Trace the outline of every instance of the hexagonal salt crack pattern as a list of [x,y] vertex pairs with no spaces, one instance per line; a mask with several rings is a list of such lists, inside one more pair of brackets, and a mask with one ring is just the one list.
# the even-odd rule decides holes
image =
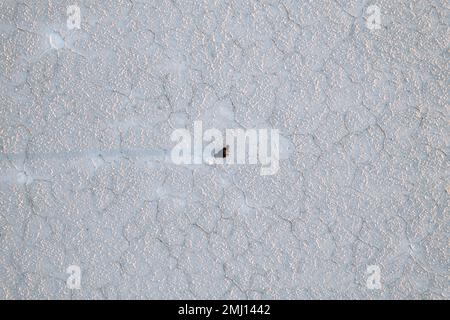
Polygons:
[[[80,28],[68,27],[67,9],[74,1],[1,0],[0,5],[0,299],[142,299],[147,298],[262,299],[363,299],[448,299],[448,241],[450,180],[449,155],[448,81],[449,9],[444,1],[407,0],[351,1],[195,1],[79,0]],[[277,174],[261,177],[258,165],[175,165],[170,161],[171,133],[178,128],[189,128],[200,119],[206,128],[279,128],[284,147]],[[367,28],[367,7],[374,4],[380,8],[381,24],[376,28]],[[381,289],[369,289],[367,269],[375,264],[380,272]],[[80,269],[80,289],[73,289],[77,274],[66,271]]]

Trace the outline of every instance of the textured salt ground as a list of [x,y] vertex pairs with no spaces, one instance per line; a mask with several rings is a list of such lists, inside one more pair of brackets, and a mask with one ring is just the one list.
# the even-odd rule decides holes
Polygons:
[[[449,10],[447,1],[195,1],[81,0],[81,29],[68,30],[66,10],[74,1],[0,1],[0,299],[225,298],[308,299],[321,298],[394,298],[448,299],[448,204],[450,183],[448,154]],[[284,147],[278,174],[260,177],[258,166],[176,166],[169,162],[171,132],[180,127],[191,129],[195,120],[202,120],[205,128],[279,128]],[[381,10],[382,29],[372,31],[366,27],[366,7],[375,3]],[[70,290],[65,283],[69,265],[81,266],[81,290]],[[368,290],[366,269],[371,265],[380,266],[382,290]]]

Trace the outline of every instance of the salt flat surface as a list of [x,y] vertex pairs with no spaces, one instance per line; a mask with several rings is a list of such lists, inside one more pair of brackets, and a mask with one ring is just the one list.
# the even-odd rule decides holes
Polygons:
[[[138,0],[22,1],[0,0],[0,299],[48,299],[179,298],[238,299],[397,298],[448,299],[449,258],[448,254],[450,173],[448,156],[449,10],[448,1],[292,1],[237,1]],[[261,176],[256,165],[174,165],[170,159],[171,133],[177,128],[191,128],[196,119],[211,128],[279,128],[283,145],[279,172],[271,176]],[[67,27],[67,7],[77,2],[81,9],[81,29]],[[374,2],[381,9],[381,29],[367,27],[367,7]],[[81,267],[81,289],[70,289],[67,268],[73,265]],[[367,287],[367,267],[379,266],[381,290]]]

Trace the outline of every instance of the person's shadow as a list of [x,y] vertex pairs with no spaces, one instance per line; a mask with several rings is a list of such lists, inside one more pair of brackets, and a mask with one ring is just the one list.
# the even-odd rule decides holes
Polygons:
[[[216,158],[225,158],[229,153],[229,146],[227,145],[218,152],[214,154],[215,159]],[[212,152],[214,153],[214,151]]]

